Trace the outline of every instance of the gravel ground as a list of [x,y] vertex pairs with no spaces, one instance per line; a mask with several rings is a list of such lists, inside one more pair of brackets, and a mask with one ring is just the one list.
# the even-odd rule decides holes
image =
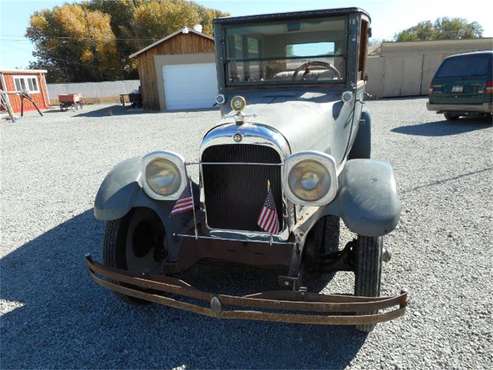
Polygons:
[[[201,135],[219,117],[216,111],[194,112],[128,114],[117,107],[88,107],[82,112],[51,112],[42,117],[31,115],[15,123],[1,122],[1,270],[0,312],[1,316],[0,368],[345,368],[458,368],[487,369],[493,364],[492,293],[492,218],[493,128],[487,120],[463,120],[448,124],[440,116],[426,111],[424,99],[369,101],[368,108],[373,113],[375,158],[389,160],[394,167],[402,202],[402,218],[397,229],[384,240],[392,247],[393,258],[384,268],[384,293],[393,293],[403,286],[410,291],[412,301],[407,314],[401,319],[380,325],[366,337],[349,327],[323,327],[215,320],[158,306],[134,307],[126,305],[91,282],[81,260],[87,251],[99,258],[103,225],[93,218],[91,206],[100,182],[115,163],[129,157],[164,148],[182,152],[187,159],[196,158]],[[329,286],[331,291],[351,291],[351,277],[340,272]],[[219,281],[242,275],[229,271],[213,273],[212,278]],[[255,271],[248,270],[246,281],[262,276]]]

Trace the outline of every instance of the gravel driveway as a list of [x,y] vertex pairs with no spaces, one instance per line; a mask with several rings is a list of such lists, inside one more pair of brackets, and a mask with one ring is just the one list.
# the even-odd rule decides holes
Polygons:
[[[425,111],[425,99],[401,99],[368,102],[374,125],[374,158],[390,160],[395,170],[402,203],[401,225],[384,240],[392,247],[393,258],[384,268],[383,293],[394,293],[405,286],[413,297],[408,312],[402,319],[380,325],[367,337],[348,327],[324,327],[216,320],[153,305],[136,308],[123,303],[91,281],[83,265],[83,255],[89,252],[99,259],[103,225],[92,218],[93,197],[105,175],[117,161],[163,148],[181,152],[188,159],[196,158],[201,137],[219,115],[216,111],[128,114],[117,107],[87,107],[81,112],[49,112],[43,117],[32,115],[15,123],[1,122],[1,287],[0,301],[1,327],[0,368],[345,368],[458,368],[487,369],[493,364],[492,293],[492,220],[493,128],[487,120],[463,120],[448,124],[441,116]],[[338,273],[329,290],[351,291],[351,276]],[[236,271],[222,273],[212,272],[212,280],[231,282],[244,277]],[[246,280],[255,280],[259,275],[249,270]]]

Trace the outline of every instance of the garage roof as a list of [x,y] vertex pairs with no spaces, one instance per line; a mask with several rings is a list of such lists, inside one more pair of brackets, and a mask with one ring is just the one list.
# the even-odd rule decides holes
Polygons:
[[214,39],[210,36],[187,27],[185,27],[180,30],[173,33],[157,41],[138,51],[130,55],[129,58],[134,58],[141,54],[170,39],[180,34],[185,34],[192,33],[210,40],[214,41]]
[[47,73],[47,70],[41,69],[16,69],[0,68],[0,73]]

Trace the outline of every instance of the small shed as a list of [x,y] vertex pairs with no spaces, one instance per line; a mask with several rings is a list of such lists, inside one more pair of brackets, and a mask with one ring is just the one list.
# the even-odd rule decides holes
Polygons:
[[144,108],[156,110],[171,110],[209,108],[213,106],[217,92],[217,84],[214,47],[214,38],[200,32],[200,28],[190,29],[186,27],[132,54],[129,58],[135,58],[137,62]]
[[397,42],[384,42],[379,49],[374,51],[374,55],[370,55],[368,59],[368,82],[367,91],[378,98],[385,97],[415,96],[428,94],[429,86],[434,75],[444,58],[453,54],[484,50],[491,50],[493,46],[493,38],[482,38],[478,39],[452,40],[417,41]]
[[[47,72],[46,70],[30,69],[0,69],[0,89],[7,93],[8,99],[13,111],[16,113],[21,111],[21,92],[27,92],[41,111],[49,107],[49,101],[46,80],[45,76]],[[28,100],[24,98],[24,111],[30,111],[36,109],[32,103]]]

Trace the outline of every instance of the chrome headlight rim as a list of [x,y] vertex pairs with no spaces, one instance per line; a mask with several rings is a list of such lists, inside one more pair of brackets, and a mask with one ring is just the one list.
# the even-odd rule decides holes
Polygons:
[[[186,171],[185,160],[180,154],[170,151],[157,151],[146,154],[142,159],[141,178],[141,184],[146,194],[153,199],[158,200],[177,200],[188,185],[188,176]],[[180,176],[180,183],[177,189],[174,193],[167,195],[163,195],[154,191],[148,182],[146,172],[148,165],[156,160],[166,160],[172,163],[176,168]]]
[[[326,153],[315,151],[307,151],[293,154],[285,160],[283,171],[283,189],[286,196],[291,202],[299,205],[314,206],[321,206],[329,204],[335,197],[337,193],[338,182],[336,166],[336,162],[334,158]],[[316,200],[306,200],[299,197],[292,191],[290,184],[290,173],[297,165],[304,161],[312,161],[317,162],[324,167],[330,177],[330,184],[326,193],[320,198]]]

